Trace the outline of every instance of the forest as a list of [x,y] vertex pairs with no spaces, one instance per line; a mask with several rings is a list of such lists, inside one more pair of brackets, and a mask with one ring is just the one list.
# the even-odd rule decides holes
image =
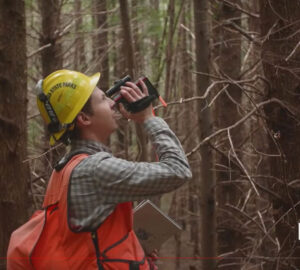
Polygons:
[[[155,114],[165,120],[181,141],[193,173],[193,180],[176,191],[154,198],[153,202],[183,227],[182,233],[169,240],[159,249],[158,269],[195,270],[239,270],[279,270],[300,269],[300,240],[298,228],[300,219],[300,0],[85,0],[0,0],[0,233],[0,269],[6,269],[6,253],[11,233],[28,220],[34,211],[41,208],[46,187],[54,165],[69,149],[61,144],[50,147],[47,130],[37,110],[35,86],[38,80],[59,69],[76,70],[88,75],[101,72],[99,87],[105,91],[127,74],[136,80],[144,74],[148,77],[167,103],[167,107],[158,102],[154,104]],[[155,161],[155,154],[141,127],[125,120],[120,120],[119,128],[110,139],[109,145],[114,155],[134,161]]]

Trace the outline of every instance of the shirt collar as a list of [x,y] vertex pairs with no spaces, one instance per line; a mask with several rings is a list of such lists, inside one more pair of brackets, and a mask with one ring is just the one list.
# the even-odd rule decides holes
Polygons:
[[88,140],[74,140],[71,142],[71,146],[70,153],[74,151],[78,151],[79,150],[83,152],[86,150],[88,154],[94,154],[102,151],[111,153],[111,151],[107,146],[102,143],[94,141]]

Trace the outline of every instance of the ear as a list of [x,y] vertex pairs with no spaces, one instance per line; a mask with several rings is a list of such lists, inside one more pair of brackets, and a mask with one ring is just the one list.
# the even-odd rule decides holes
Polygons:
[[90,116],[84,113],[85,112],[81,112],[77,115],[76,120],[76,125],[80,127],[86,127],[90,125],[91,124],[91,120]]

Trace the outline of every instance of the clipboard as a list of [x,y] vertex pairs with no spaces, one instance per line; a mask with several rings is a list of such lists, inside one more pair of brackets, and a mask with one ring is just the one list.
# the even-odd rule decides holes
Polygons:
[[168,240],[172,236],[182,231],[182,227],[167,215],[160,210],[156,205],[149,200],[144,200],[134,208],[133,212],[134,214],[134,230],[146,254],[150,254],[154,249],[159,249],[164,242]]

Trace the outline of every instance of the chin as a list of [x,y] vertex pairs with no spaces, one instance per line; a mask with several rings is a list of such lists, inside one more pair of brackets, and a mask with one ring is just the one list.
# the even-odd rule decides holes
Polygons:
[[115,132],[119,127],[120,126],[116,123],[111,129],[111,133]]

